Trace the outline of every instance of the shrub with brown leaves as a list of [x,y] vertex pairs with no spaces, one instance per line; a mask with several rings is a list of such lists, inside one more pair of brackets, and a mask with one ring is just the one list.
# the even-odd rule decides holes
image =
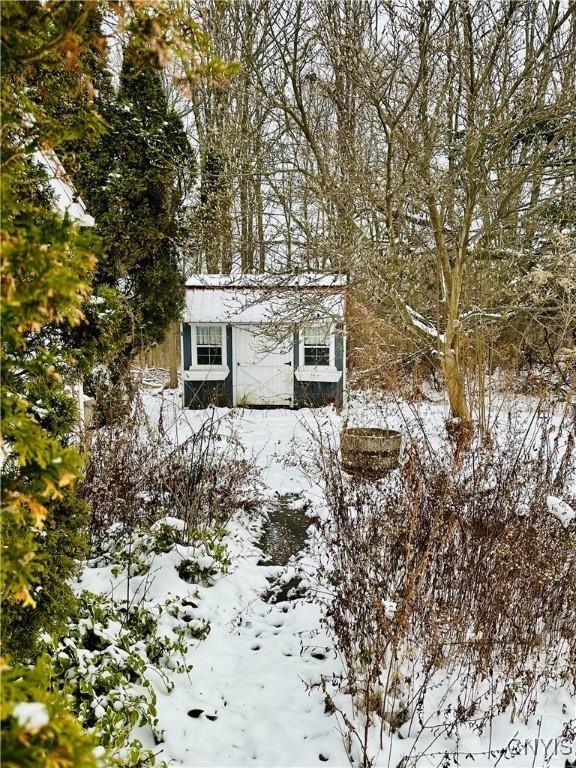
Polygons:
[[363,730],[346,721],[359,740],[365,765],[370,765],[368,730],[375,722],[392,731],[414,718],[434,674],[456,677],[461,687],[456,723],[478,714],[478,689],[484,690],[484,716],[489,717],[509,707],[513,716],[528,715],[541,688],[558,683],[574,688],[576,677],[576,520],[562,522],[552,512],[551,499],[561,498],[574,508],[574,415],[568,409],[560,425],[554,426],[549,412],[540,408],[530,425],[521,431],[509,427],[490,441],[475,440],[456,457],[448,439],[435,450],[426,439],[408,439],[400,469],[380,481],[348,476],[342,469],[337,450],[324,442],[319,455],[330,515],[323,529],[329,564],[323,573],[331,595],[326,604],[326,619],[345,663],[347,688],[364,718]]

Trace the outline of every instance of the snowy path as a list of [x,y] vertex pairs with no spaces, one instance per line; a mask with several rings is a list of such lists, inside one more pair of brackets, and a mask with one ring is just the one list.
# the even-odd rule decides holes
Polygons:
[[[320,626],[320,608],[302,599],[273,604],[264,601],[272,579],[287,580],[294,575],[298,562],[285,567],[257,565],[262,561],[262,552],[255,544],[258,521],[251,531],[239,524],[232,526],[231,573],[209,588],[198,588],[201,615],[212,623],[209,637],[191,650],[187,658],[194,667],[187,680],[179,674],[174,692],[158,697],[159,724],[165,736],[161,757],[171,766],[278,766],[349,765],[335,717],[325,713],[324,697],[318,684],[321,677],[340,670],[329,640]],[[234,425],[248,451],[255,456],[270,495],[302,492],[317,503],[319,490],[297,469],[284,463],[295,439],[305,438],[307,413],[290,411],[242,411]],[[177,425],[179,441],[202,415],[187,411]],[[328,408],[320,417],[336,423],[337,416]]]
[[[271,606],[258,599],[240,613],[238,609],[250,592],[220,583],[209,598],[213,610],[211,635],[189,656],[195,667],[190,674],[190,685],[178,687],[164,702],[159,701],[160,726],[165,732],[165,756],[171,765],[210,766],[301,766],[316,765],[328,760],[333,765],[346,765],[347,761],[334,719],[324,713],[323,696],[318,688],[308,692],[305,685],[319,683],[321,673],[328,674],[335,663],[317,659],[311,654],[322,655],[327,651],[322,635],[316,635],[319,619],[317,608],[305,603],[291,603]],[[248,579],[253,566],[246,564],[243,577]],[[203,710],[197,718],[186,713],[195,710]],[[207,601],[202,602],[204,616]]]

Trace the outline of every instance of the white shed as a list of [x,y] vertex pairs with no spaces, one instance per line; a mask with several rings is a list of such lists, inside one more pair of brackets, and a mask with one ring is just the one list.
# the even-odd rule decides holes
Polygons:
[[182,325],[182,366],[183,398],[185,407],[196,408],[212,404],[231,406],[279,406],[286,407],[319,406],[329,403],[342,404],[346,376],[345,361],[345,319],[347,280],[345,276],[321,273],[307,273],[295,276],[277,275],[194,275],[186,281],[186,301]]

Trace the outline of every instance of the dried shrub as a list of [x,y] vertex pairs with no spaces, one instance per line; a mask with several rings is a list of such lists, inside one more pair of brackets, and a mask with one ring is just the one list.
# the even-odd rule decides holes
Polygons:
[[326,620],[345,663],[347,688],[362,716],[354,723],[344,718],[359,743],[363,765],[371,764],[369,730],[377,722],[381,734],[418,721],[433,676],[456,680],[459,687],[458,706],[446,717],[446,728],[455,727],[473,716],[479,721],[509,708],[513,716],[529,716],[540,690],[549,685],[576,685],[576,520],[562,522],[552,514],[550,497],[561,498],[574,508],[574,416],[566,412],[561,424],[554,427],[550,412],[540,408],[528,428],[518,431],[509,424],[504,434],[491,440],[475,440],[456,458],[448,440],[435,449],[425,438],[413,438],[406,447],[400,470],[377,482],[344,474],[336,448],[323,438],[319,459],[330,515],[323,529],[329,564],[323,573],[331,595],[326,604]]
[[130,414],[108,426],[88,432],[86,436],[87,459],[85,473],[80,492],[91,507],[90,540],[93,548],[104,539],[112,526],[119,523],[122,529],[151,524],[167,514],[184,520],[188,531],[226,525],[232,514],[238,510],[251,508],[258,502],[259,480],[256,467],[242,457],[241,445],[234,435],[223,436],[222,420],[213,412],[201,426],[184,442],[175,447],[160,423],[154,427],[147,418],[140,400],[136,396]]
[[383,301],[373,295],[356,291],[350,304],[347,319],[349,380],[352,386],[357,386],[364,389],[368,387],[389,392],[418,390],[426,383],[432,382],[437,387],[440,381],[439,372],[433,351],[428,343],[424,343],[406,330],[396,308],[391,301]]

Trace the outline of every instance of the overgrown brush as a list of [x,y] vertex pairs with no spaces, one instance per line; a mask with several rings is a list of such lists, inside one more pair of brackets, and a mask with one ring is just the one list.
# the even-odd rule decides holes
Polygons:
[[[70,620],[69,633],[57,646],[50,645],[54,680],[70,698],[72,710],[86,728],[94,729],[114,765],[139,766],[155,764],[155,753],[135,738],[136,728],[148,730],[148,739],[160,744],[164,737],[158,725],[155,687],[149,678],[160,681],[167,691],[173,687],[171,672],[187,672],[190,668],[185,658],[189,641],[203,640],[211,630],[208,621],[195,611],[196,588],[186,588],[186,584],[210,586],[230,565],[224,536],[231,516],[239,510],[250,510],[259,500],[259,478],[255,466],[243,458],[239,441],[214,411],[187,440],[176,446],[164,424],[162,402],[157,423],[146,414],[138,392],[134,392],[132,406],[121,409],[98,428],[85,432],[86,470],[78,492],[90,508],[90,565],[109,571],[110,595],[97,595],[84,591],[79,598],[80,616]],[[166,598],[159,602],[148,597],[158,560],[166,553],[179,555],[172,564],[182,580],[184,597]]]
[[576,681],[576,521],[557,519],[558,509],[574,509],[574,416],[566,412],[560,426],[554,426],[550,412],[540,408],[527,428],[516,430],[511,423],[500,437],[474,441],[456,456],[447,438],[435,449],[425,437],[412,437],[407,441],[400,469],[379,482],[344,474],[336,448],[324,441],[318,456],[331,517],[322,529],[329,561],[324,574],[331,596],[326,605],[326,619],[345,663],[347,687],[361,716],[347,725],[358,740],[364,765],[370,765],[371,726],[379,726],[381,747],[383,733],[403,728],[403,736],[415,735],[423,725],[424,702],[434,680],[455,680],[458,704],[445,713],[445,731],[475,717],[477,727],[505,709],[514,717],[529,718],[541,689],[562,684],[573,689]]
[[87,433],[86,439],[87,457],[85,474],[80,491],[83,498],[91,505],[90,538],[93,551],[106,538],[111,526],[120,524],[121,529],[131,529],[138,525],[149,525],[167,514],[185,521],[185,530],[194,531],[225,525],[236,510],[251,508],[258,498],[258,476],[254,466],[242,457],[240,444],[234,435],[223,436],[222,420],[213,412],[193,434],[176,447],[161,424],[153,425],[145,414],[141,401],[136,398],[132,413],[112,424]]

